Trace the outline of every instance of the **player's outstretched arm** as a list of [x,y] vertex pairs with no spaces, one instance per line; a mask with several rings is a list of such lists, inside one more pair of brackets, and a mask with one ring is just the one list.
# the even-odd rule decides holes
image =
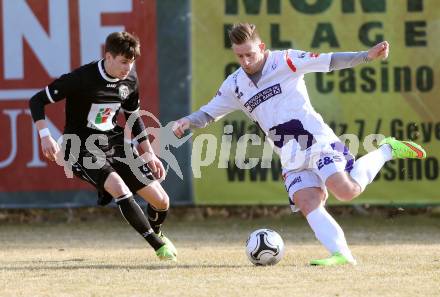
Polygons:
[[176,137],[181,138],[190,127],[190,122],[188,118],[184,117],[175,121],[172,128],[173,132],[176,136]]
[[378,59],[387,59],[389,52],[389,44],[386,40],[374,46],[367,51],[353,52],[336,52],[332,54],[330,64],[329,71],[338,70],[355,67],[360,64],[367,63],[373,60]]
[[197,111],[191,114],[176,121],[173,126],[173,131],[175,135],[179,138],[181,138],[188,129],[200,128],[204,128],[205,127],[209,124],[215,120],[211,116],[204,112],[200,110]]

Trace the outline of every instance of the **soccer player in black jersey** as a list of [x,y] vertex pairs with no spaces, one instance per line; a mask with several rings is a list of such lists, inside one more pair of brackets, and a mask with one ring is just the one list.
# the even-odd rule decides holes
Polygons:
[[[104,59],[92,62],[59,77],[30,99],[30,110],[40,135],[42,151],[47,159],[54,161],[61,154],[76,176],[92,184],[98,191],[98,204],[105,205],[115,199],[123,216],[136,231],[143,236],[154,249],[161,260],[177,260],[177,251],[171,241],[163,235],[160,228],[166,217],[169,206],[169,198],[157,179],[163,178],[165,170],[161,162],[156,156],[151,146],[142,120],[139,115],[139,91],[138,80],[134,65],[136,58],[140,56],[140,44],[137,38],[126,32],[114,32],[106,38]],[[44,109],[45,105],[65,99],[66,122],[64,132],[63,151],[52,137],[46,123]],[[140,147],[144,152],[145,162],[136,165],[142,178],[136,175],[125,160],[139,160],[139,155],[132,145],[124,141],[124,129],[115,123],[119,111],[123,111],[126,119],[135,119],[130,131],[138,140]],[[147,217],[133,198],[133,193],[136,193],[148,202]]]

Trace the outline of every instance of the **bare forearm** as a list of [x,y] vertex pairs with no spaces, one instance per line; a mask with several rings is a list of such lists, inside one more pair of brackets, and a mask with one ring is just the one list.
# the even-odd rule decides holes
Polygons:
[[139,143],[143,142],[144,140],[148,139],[148,134],[146,131],[144,123],[141,117],[136,113],[136,114],[124,112],[127,121],[129,120],[131,116],[135,116],[136,117],[131,128],[132,128],[132,133]]
[[145,152],[154,154],[154,151],[148,139],[145,140],[139,143],[140,148]]
[[39,120],[35,122],[35,124],[37,128],[37,130],[41,130],[47,128],[48,128],[48,126],[46,120],[42,119],[43,120]]

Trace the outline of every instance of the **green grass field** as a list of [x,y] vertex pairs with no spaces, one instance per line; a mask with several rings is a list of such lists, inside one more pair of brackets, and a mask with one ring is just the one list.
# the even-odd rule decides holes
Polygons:
[[[440,296],[440,217],[425,215],[406,215],[389,218],[380,215],[356,217],[346,215],[337,218],[344,229],[359,266],[327,267],[311,267],[306,264],[311,258],[328,256],[326,252],[315,239],[302,217],[296,215],[251,220],[225,217],[182,219],[171,217],[165,229],[179,250],[179,260],[177,264],[159,262],[143,240],[122,219],[116,218],[90,220],[83,222],[76,220],[72,223],[1,223],[0,228],[0,296],[265,296],[412,296]],[[271,267],[253,267],[244,255],[244,243],[251,230],[268,226],[278,231],[286,241],[286,254],[278,265]]]

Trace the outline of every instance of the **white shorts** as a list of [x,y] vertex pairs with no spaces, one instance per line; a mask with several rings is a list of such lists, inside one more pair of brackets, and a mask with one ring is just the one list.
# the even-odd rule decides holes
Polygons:
[[325,183],[328,177],[338,172],[350,172],[353,167],[355,159],[353,155],[351,155],[347,147],[341,142],[331,143],[329,149],[323,150],[312,156],[311,156],[305,167],[300,169],[283,172],[283,177],[287,193],[288,192],[290,205],[293,212],[296,212],[300,210],[295,206],[293,199],[296,192],[304,188],[319,187],[324,191],[326,200],[328,197],[328,192]]

